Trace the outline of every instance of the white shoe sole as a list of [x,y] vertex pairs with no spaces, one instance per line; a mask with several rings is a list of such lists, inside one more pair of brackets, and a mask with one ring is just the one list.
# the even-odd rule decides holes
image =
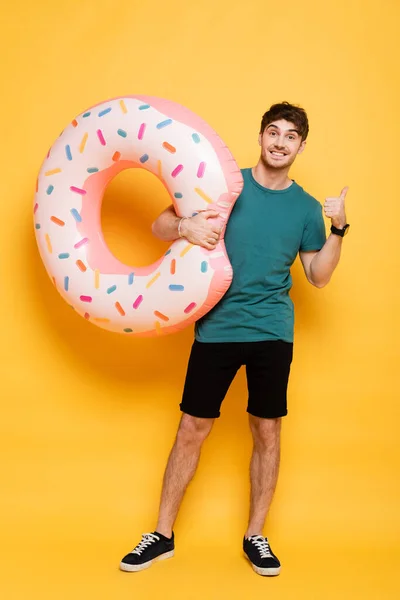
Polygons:
[[249,558],[246,553],[244,553],[246,558],[250,563],[254,571],[258,574],[264,576],[276,576],[280,574],[281,568],[281,567],[262,568],[257,566],[253,564]]
[[130,565],[126,563],[120,562],[120,570],[128,572],[136,572],[141,571],[150,567],[154,562],[174,557],[174,549],[157,557],[145,563],[137,565]]

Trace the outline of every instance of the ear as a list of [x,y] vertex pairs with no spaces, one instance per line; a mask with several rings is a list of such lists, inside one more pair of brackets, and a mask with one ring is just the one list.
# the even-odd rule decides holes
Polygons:
[[261,147],[262,143],[262,134],[260,133],[258,137],[258,143]]
[[304,150],[306,145],[306,140],[304,140],[300,145],[299,149],[297,153],[297,154],[301,154]]

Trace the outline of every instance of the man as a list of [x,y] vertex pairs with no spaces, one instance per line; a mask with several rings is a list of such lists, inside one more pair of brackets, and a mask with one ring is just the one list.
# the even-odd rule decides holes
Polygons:
[[[328,283],[340,257],[343,236],[348,230],[344,206],[347,188],[343,189],[339,197],[327,198],[324,204],[325,215],[331,219],[331,234],[327,240],[320,203],[287,175],[297,155],[304,151],[309,128],[307,116],[302,108],[284,102],[273,106],[263,115],[259,136],[261,155],[254,169],[243,169],[244,188],[233,208],[225,234],[226,249],[233,268],[233,282],[223,298],[211,311],[195,324],[195,339],[190,356],[181,406],[183,414],[165,472],[157,526],[154,533],[144,534],[136,548],[123,558],[119,568],[126,571],[138,571],[150,566],[155,559],[169,558],[174,552],[173,526],[186,489],[196,471],[202,445],[219,415],[222,401],[238,369],[245,364],[249,394],[247,410],[253,439],[253,450],[250,467],[251,487],[250,517],[243,541],[243,549],[256,572],[262,575],[277,575],[280,571],[280,563],[263,532],[264,525],[276,485],[279,467],[281,418],[287,414],[286,394],[293,349],[293,305],[288,293],[292,285],[290,268],[299,252],[306,277],[312,285],[321,288]],[[220,231],[213,221],[219,214],[211,210],[203,211],[190,218],[178,219],[171,205],[153,223],[153,233],[161,239],[171,241],[181,237],[212,250],[218,242]]]

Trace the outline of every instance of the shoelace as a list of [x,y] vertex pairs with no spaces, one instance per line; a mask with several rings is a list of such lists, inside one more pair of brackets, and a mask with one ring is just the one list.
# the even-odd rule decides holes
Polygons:
[[149,546],[157,541],[161,540],[160,539],[159,537],[151,533],[144,533],[146,534],[142,534],[142,539],[132,552],[133,553],[135,553],[139,555]]
[[268,539],[263,537],[264,536],[257,535],[259,536],[253,536],[249,538],[252,543],[256,546],[260,553],[261,558],[273,558],[269,546]]

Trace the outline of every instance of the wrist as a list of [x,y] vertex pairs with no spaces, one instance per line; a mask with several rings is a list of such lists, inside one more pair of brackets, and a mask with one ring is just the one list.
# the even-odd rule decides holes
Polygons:
[[332,219],[331,221],[331,225],[338,229],[343,229],[347,223],[346,218],[338,220]]
[[178,234],[180,238],[185,238],[188,232],[188,221],[189,217],[183,217],[179,219],[178,226]]

